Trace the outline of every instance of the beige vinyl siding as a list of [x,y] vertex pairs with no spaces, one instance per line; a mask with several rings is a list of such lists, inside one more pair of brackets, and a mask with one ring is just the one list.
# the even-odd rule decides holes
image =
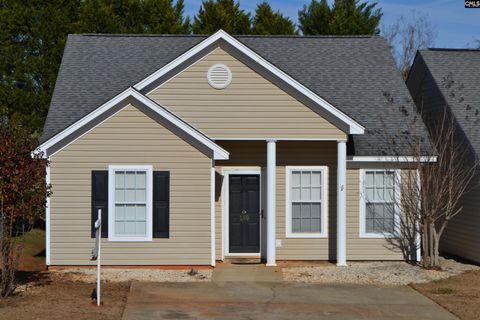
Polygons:
[[[477,185],[476,187],[471,189],[463,198],[461,204],[464,206],[462,212],[450,221],[441,240],[440,247],[441,251],[444,252],[460,256],[473,261],[480,263],[480,186]],[[476,183],[478,183],[478,178],[477,176]]]
[[[149,97],[161,104],[209,136],[214,139],[229,138],[302,138],[345,139],[347,135],[332,124],[245,65],[218,47],[209,54],[148,94]],[[207,77],[208,70],[212,65],[219,63],[227,65],[232,70],[232,82],[227,88],[220,90],[214,89],[208,84]]]
[[106,265],[181,265],[188,264],[209,265],[211,249],[210,224],[210,174],[211,160],[205,155],[133,106],[129,105],[124,109],[60,151],[51,158],[51,180],[53,194],[51,198],[51,265],[84,265],[93,264],[89,260],[94,241],[90,238],[91,204],[91,170],[108,170],[109,164],[134,165],[152,165],[154,170],[170,171],[170,239],[154,239],[150,242],[108,242],[108,239],[102,239],[102,263]]
[[360,169],[347,169],[347,223],[347,260],[403,260],[403,256],[400,250],[396,247],[392,247],[385,238],[361,238],[360,236]]

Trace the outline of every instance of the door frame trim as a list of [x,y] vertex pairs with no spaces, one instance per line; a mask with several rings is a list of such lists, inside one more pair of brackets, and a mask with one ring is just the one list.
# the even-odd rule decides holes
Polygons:
[[262,218],[259,219],[259,231],[260,241],[259,245],[260,251],[257,253],[229,253],[229,214],[228,210],[229,206],[229,181],[230,175],[259,175],[259,183],[260,211],[262,208],[262,176],[260,167],[224,167],[222,170],[223,179],[222,194],[222,261],[227,257],[260,257],[262,245],[261,240],[262,222]]

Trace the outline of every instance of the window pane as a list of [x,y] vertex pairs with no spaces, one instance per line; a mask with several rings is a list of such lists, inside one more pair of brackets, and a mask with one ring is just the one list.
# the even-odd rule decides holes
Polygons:
[[307,201],[311,200],[310,187],[304,187],[302,184],[301,196],[301,200],[305,200]]
[[311,217],[320,218],[321,216],[321,204],[319,203],[312,203],[311,206]]
[[125,193],[123,189],[119,190],[115,190],[115,200],[118,204],[118,202],[122,202],[125,201]]
[[384,173],[380,172],[375,172],[375,184],[377,187],[385,185],[384,184]]
[[300,200],[301,196],[300,198],[300,194],[301,190],[300,187],[296,187],[292,188],[292,201],[296,201]]
[[135,225],[135,234],[138,235],[142,235],[146,234],[146,222],[136,222]]
[[300,223],[301,219],[294,218],[293,220],[292,218],[292,232],[301,232],[301,230]]
[[311,232],[321,232],[321,229],[320,218],[312,218],[311,221]]
[[314,201],[320,201],[321,199],[321,188],[317,187],[312,187],[311,192],[311,200]]
[[129,221],[127,222],[125,222],[124,225],[125,227],[124,234],[130,235],[134,235],[135,233],[135,222]]
[[301,231],[304,232],[311,232],[310,221],[310,219],[303,219],[302,217],[301,224]]
[[368,186],[373,186],[374,184],[374,172],[366,172],[365,177],[365,185]]
[[313,172],[312,173],[311,182],[312,186],[319,187],[320,187],[321,183],[321,172],[319,171],[315,171]]
[[126,189],[128,190],[125,190],[125,201],[128,202],[134,202],[135,200],[135,192],[134,188],[133,190]]
[[137,205],[135,209],[136,215],[135,220],[138,221],[146,221],[146,206],[144,205]]
[[116,205],[115,208],[115,220],[117,221],[121,221],[125,219],[125,212],[124,205]]
[[302,203],[301,206],[301,217],[302,219],[306,218],[310,218],[311,214],[311,204],[307,203]]
[[367,187],[366,189],[365,196],[365,200],[367,201],[371,201],[375,200],[375,188],[371,187]]
[[125,208],[125,220],[128,221],[135,221],[135,206],[133,205],[126,205]]
[[300,218],[301,216],[301,204],[299,203],[293,203],[292,206],[292,217],[295,218]]
[[291,179],[292,187],[296,187],[300,186],[300,171],[292,171],[292,177]]
[[386,188],[384,194],[384,200],[387,202],[394,202],[394,189],[393,187],[391,188]]
[[115,233],[119,235],[121,235],[125,233],[125,223],[123,222],[115,222]]
[[122,172],[118,171],[120,172],[115,172],[115,187],[118,188],[124,188],[124,172]]
[[309,187],[311,184],[311,174],[310,172],[306,172],[302,171],[301,176],[301,183],[302,187]]
[[134,188],[135,186],[135,172],[133,171],[127,171],[125,174],[125,188]]
[[394,185],[394,172],[386,172],[384,175],[385,179],[384,181],[384,185],[387,187],[393,187]]
[[138,172],[136,173],[136,177],[135,184],[136,188],[146,188],[146,172]]
[[145,202],[146,200],[146,190],[144,189],[137,189],[135,192],[135,201],[138,202]]
[[374,233],[374,229],[373,224],[374,220],[372,219],[368,219],[368,218],[366,219],[365,228],[367,233]]

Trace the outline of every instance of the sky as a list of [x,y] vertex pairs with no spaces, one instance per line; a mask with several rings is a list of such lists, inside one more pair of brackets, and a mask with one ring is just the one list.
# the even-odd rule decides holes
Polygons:
[[[480,40],[480,9],[468,9],[464,8],[464,0],[377,0],[378,5],[384,13],[381,24],[388,26],[392,24],[401,16],[407,18],[411,17],[413,12],[418,16],[426,15],[432,26],[435,36],[434,47],[451,48],[458,48],[471,47],[475,45],[475,40]],[[312,0],[269,0],[269,2],[275,10],[279,10],[285,15],[289,16],[293,21],[297,22],[298,10],[307,4]],[[185,10],[187,15],[194,16],[200,7],[202,0],[185,0]],[[240,0],[241,8],[252,13],[257,5],[262,0]]]

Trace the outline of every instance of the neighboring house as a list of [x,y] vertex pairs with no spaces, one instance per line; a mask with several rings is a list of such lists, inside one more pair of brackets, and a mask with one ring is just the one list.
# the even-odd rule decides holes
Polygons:
[[[459,127],[459,132],[456,143],[465,145],[469,150],[473,160],[480,155],[480,50],[462,49],[430,49],[418,51],[407,81],[407,85],[417,106],[422,112],[427,124],[446,106],[453,115]],[[450,221],[441,240],[440,251],[460,256],[480,263],[480,192],[479,179],[477,175],[462,202],[463,211]]]
[[[88,265],[93,242],[92,227],[98,209],[102,209],[103,263],[109,265],[214,265],[216,261],[231,257],[262,257],[271,266],[278,260],[337,260],[338,265],[345,265],[347,260],[402,260],[401,250],[391,246],[385,237],[395,237],[400,211],[388,213],[393,206],[394,177],[404,165],[399,158],[387,152],[383,133],[401,131],[407,121],[399,108],[388,106],[384,93],[403,101],[408,100],[409,93],[396,68],[387,43],[382,38],[369,36],[335,37],[231,36],[221,30],[211,36],[69,35],[45,127],[41,147],[51,162],[46,174],[54,192],[48,201],[47,218],[47,265]],[[370,200],[361,194],[372,194]]]

